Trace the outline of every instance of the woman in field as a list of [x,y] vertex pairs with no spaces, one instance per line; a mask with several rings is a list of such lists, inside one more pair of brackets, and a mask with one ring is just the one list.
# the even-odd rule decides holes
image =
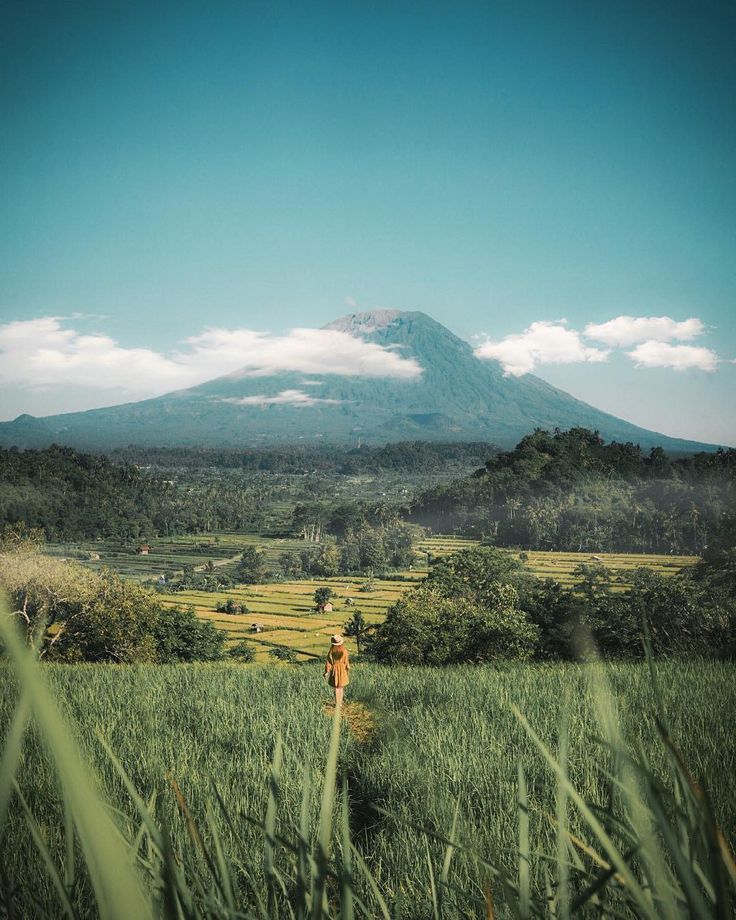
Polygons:
[[329,683],[334,689],[336,706],[341,706],[343,699],[344,689],[349,683],[349,672],[350,666],[348,650],[344,645],[344,641],[341,635],[332,635],[331,640],[331,646],[327,656],[324,676],[329,679]]

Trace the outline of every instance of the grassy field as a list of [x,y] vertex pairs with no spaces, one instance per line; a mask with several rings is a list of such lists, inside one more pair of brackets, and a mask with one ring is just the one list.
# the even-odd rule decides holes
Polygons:
[[[569,776],[587,800],[603,804],[610,792],[603,775],[607,756],[594,742],[601,730],[596,705],[602,697],[595,670],[576,665],[516,665],[436,670],[357,665],[354,670],[339,762],[347,781],[354,840],[390,905],[401,892],[404,918],[432,917],[430,872],[440,875],[444,849],[418,828],[448,835],[457,806],[456,841],[469,843],[475,853],[513,866],[518,856],[517,766],[523,763],[529,795],[529,852],[554,849],[555,784],[549,768],[511,711],[515,703],[551,750],[558,749],[561,708],[569,706]],[[315,834],[319,789],[302,801],[305,766],[319,777],[325,766],[330,726],[324,707],[328,694],[317,667],[168,666],[145,667],[77,665],[45,667],[55,697],[69,717],[129,840],[139,827],[130,800],[98,738],[105,738],[145,800],[152,801],[157,820],[169,827],[176,851],[202,862],[179,814],[170,781],[175,779],[194,818],[209,840],[207,810],[213,801],[213,779],[234,821],[232,828],[220,821],[221,842],[234,867],[244,903],[250,902],[249,885],[262,886],[263,834],[245,820],[247,815],[262,816],[267,804],[269,772],[277,735],[284,741],[277,831],[289,836],[302,808]],[[665,708],[673,734],[694,776],[709,788],[718,820],[731,842],[736,834],[736,672],[731,664],[667,662],[659,667]],[[59,903],[16,799],[12,805],[3,843],[4,878],[38,900],[20,916],[59,916]],[[63,815],[45,749],[35,731],[27,736],[18,781],[54,861],[64,862]],[[655,742],[651,686],[644,666],[616,664],[605,669],[619,704],[624,734],[645,749],[654,774],[667,774],[662,750]],[[455,852],[450,874],[455,899],[444,917],[477,916],[489,877],[473,853]],[[6,735],[14,694],[13,683],[4,672],[0,677],[0,730]],[[370,716],[369,730],[360,733],[350,730],[351,707]],[[543,888],[544,860],[531,859],[531,885]],[[90,893],[84,884],[75,886],[73,902],[84,906]],[[572,815],[571,832],[586,837],[580,821]],[[504,894],[496,887],[493,894],[502,908]],[[256,882],[245,880],[248,867]]]

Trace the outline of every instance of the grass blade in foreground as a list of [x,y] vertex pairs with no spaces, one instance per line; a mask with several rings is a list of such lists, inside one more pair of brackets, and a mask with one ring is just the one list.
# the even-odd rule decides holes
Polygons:
[[128,850],[119,831],[102,802],[89,769],[83,761],[72,738],[72,733],[49,691],[42,671],[32,653],[21,643],[4,599],[0,603],[0,636],[15,670],[22,691],[29,700],[36,723],[56,766],[62,794],[73,817],[96,899],[100,917],[104,920],[145,920],[153,915],[151,902],[142,890],[139,877],[130,864]]

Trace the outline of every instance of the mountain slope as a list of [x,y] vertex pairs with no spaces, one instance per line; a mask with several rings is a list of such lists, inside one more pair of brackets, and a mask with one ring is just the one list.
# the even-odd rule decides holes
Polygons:
[[260,376],[231,374],[189,389],[134,403],[37,419],[26,415],[0,426],[0,446],[42,447],[54,442],[90,449],[104,449],[131,444],[245,446],[319,439],[326,443],[374,443],[412,439],[439,441],[488,440],[509,447],[533,429],[580,426],[599,430],[607,440],[635,441],[645,447],[660,445],[675,451],[709,449],[709,445],[670,438],[640,428],[585,404],[532,375],[505,378],[498,363],[476,359],[471,346],[422,312],[380,311],[348,315],[325,328],[351,333],[416,359],[424,371],[416,380],[289,372]]

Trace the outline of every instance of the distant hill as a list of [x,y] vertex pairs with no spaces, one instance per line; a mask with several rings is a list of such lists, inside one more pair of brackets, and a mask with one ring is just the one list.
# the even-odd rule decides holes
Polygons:
[[409,514],[412,520],[440,532],[483,537],[495,545],[575,552],[632,552],[677,555],[702,555],[729,529],[736,501],[736,448],[674,458],[659,448],[647,451],[631,444],[607,443],[598,435],[584,428],[551,433],[539,429],[526,437],[511,451],[497,453],[472,475],[435,485],[414,497]]
[[644,447],[661,446],[670,451],[685,452],[714,449],[709,445],[670,437],[638,427],[576,399],[535,376],[505,377],[497,362],[477,360],[470,345],[422,312],[379,311],[347,315],[326,327],[356,335],[415,359],[424,370],[417,379],[365,378],[325,373],[281,373],[264,376],[231,374],[188,389],[139,402],[42,418],[25,415],[0,425],[0,446],[43,447],[53,443],[103,450],[129,445],[246,447],[301,442],[344,444],[376,444],[401,440],[448,441],[491,441],[508,448],[534,429],[583,427],[599,431],[606,440],[631,441]]

